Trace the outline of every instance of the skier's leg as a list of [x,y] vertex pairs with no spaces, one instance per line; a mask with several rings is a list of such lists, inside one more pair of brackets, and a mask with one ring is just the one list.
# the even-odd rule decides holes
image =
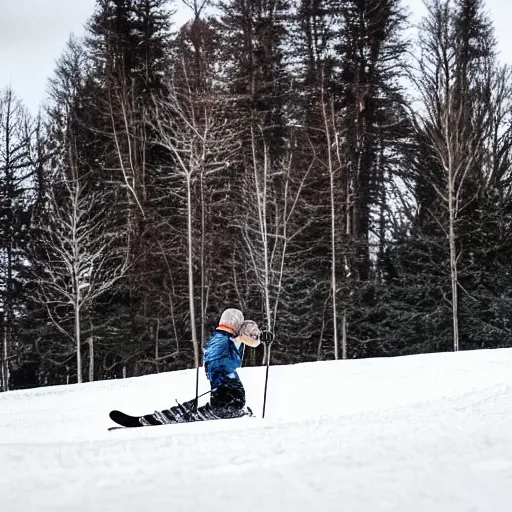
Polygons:
[[247,413],[244,409],[245,403],[245,391],[241,382],[236,373],[233,377],[226,378],[222,384],[212,391],[210,403],[214,414],[222,418],[232,418],[242,416]]

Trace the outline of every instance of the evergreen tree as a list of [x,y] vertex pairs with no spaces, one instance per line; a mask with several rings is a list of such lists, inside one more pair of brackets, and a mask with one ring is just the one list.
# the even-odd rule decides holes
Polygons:
[[32,208],[38,195],[36,173],[37,163],[35,150],[37,133],[37,125],[10,88],[0,92],[0,280],[1,298],[0,307],[1,311],[0,324],[1,345],[0,389],[7,391],[9,387],[10,368],[16,363],[22,347],[17,337],[20,315],[24,302],[23,284],[20,280],[20,272],[23,268],[26,256],[26,248]]
[[[128,276],[128,284],[119,282],[117,290],[113,290],[111,299],[118,302],[118,323],[114,340],[123,340],[119,352],[123,354],[120,359],[113,355],[111,359],[120,361],[120,366],[125,367],[128,361],[132,371],[144,371],[136,365],[137,358],[154,348],[156,327],[161,321],[162,310],[159,305],[166,304],[165,293],[161,285],[162,263],[158,232],[154,232],[155,202],[160,196],[157,180],[160,157],[153,145],[154,134],[151,130],[148,117],[153,95],[162,91],[170,62],[169,58],[171,14],[168,0],[118,0],[114,1],[98,0],[96,11],[88,25],[87,49],[92,68],[86,96],[89,109],[95,116],[87,119],[87,128],[95,135],[93,146],[101,156],[95,179],[104,186],[111,188],[119,206],[115,213],[128,238],[127,250],[132,262]],[[112,345],[110,351],[117,351]]]

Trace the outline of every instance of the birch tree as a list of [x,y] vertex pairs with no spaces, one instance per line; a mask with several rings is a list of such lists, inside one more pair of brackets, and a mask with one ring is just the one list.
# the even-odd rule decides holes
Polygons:
[[[70,343],[68,351],[56,355],[61,361],[68,359],[70,355],[76,354],[77,382],[81,384],[83,371],[82,352],[82,332],[85,328],[83,314],[97,299],[123,277],[128,267],[126,251],[126,234],[111,224],[109,201],[105,195],[88,187],[88,174],[80,171],[74,144],[72,138],[66,141],[64,159],[56,170],[48,175],[49,184],[46,195],[46,208],[38,227],[39,237],[37,244],[39,274],[36,279],[40,298],[45,304],[48,316],[55,327]],[[89,340],[90,351],[94,352],[94,339],[92,331]],[[89,378],[93,379],[93,371],[89,368]],[[69,312],[72,320],[68,325]]]
[[274,331],[276,327],[278,313],[282,302],[287,277],[292,273],[290,248],[295,240],[309,225],[309,220],[299,217],[301,210],[302,195],[313,165],[313,158],[303,166],[299,164],[295,151],[297,142],[292,131],[286,142],[286,151],[280,158],[272,157],[263,129],[260,125],[258,131],[251,127],[251,157],[246,164],[246,173],[241,192],[243,201],[240,207],[240,221],[234,221],[241,229],[245,243],[245,257],[250,263],[251,274],[254,275],[257,289],[261,297],[265,328]]
[[[203,105],[199,100],[202,96],[211,98],[219,92],[215,90],[215,84],[218,78],[217,66],[217,45],[214,30],[209,20],[203,19],[203,13],[207,7],[208,1],[186,1],[182,2],[192,11],[193,18],[182,26],[175,41],[176,49],[174,72],[173,78],[176,89],[186,96],[194,99],[192,108],[196,110],[195,117],[201,120]],[[200,250],[198,264],[199,268],[200,294],[200,339],[203,344],[207,336],[206,329],[208,309],[212,293],[218,288],[210,282],[215,272],[212,263],[213,259],[205,249],[213,244],[212,237],[214,230],[213,226],[216,208],[223,202],[216,199],[221,194],[224,187],[222,178],[214,180],[212,175],[206,176],[204,165],[196,181],[197,186],[198,214],[198,234]]]
[[222,105],[211,96],[196,98],[189,89],[178,90],[174,84],[169,82],[166,95],[153,96],[153,103],[151,127],[155,135],[154,143],[167,152],[167,162],[161,166],[165,171],[162,175],[163,182],[167,184],[167,194],[171,193],[182,197],[185,205],[186,233],[186,257],[188,302],[191,336],[194,353],[194,361],[197,368],[200,363],[200,345],[198,340],[195,298],[196,287],[195,268],[201,245],[194,229],[194,220],[197,216],[197,210],[200,206],[194,200],[193,189],[198,180],[208,179],[214,174],[229,167],[234,157],[234,152],[239,144],[235,132],[222,114]]
[[[475,179],[475,173],[483,162],[484,148],[491,118],[486,98],[490,96],[491,82],[492,40],[489,34],[489,29],[480,11],[482,4],[479,0],[462,0],[454,6],[449,1],[435,0],[428,5],[429,13],[423,23],[423,38],[420,43],[422,52],[415,81],[422,103],[422,109],[417,115],[416,129],[428,142],[438,166],[430,170],[430,183],[446,216],[446,222],[441,216],[435,219],[444,231],[448,245],[452,319],[453,351],[459,351],[459,292],[460,288],[458,263],[463,250],[461,233],[459,229],[461,216],[475,199],[475,192],[469,183]],[[465,25],[466,30],[458,30]]]
[[[350,236],[351,228],[350,218],[351,208],[350,186],[346,191],[344,215],[338,213],[337,197],[339,196],[338,183],[342,183],[341,174],[343,170],[342,151],[334,107],[334,101],[325,95],[325,83],[322,75],[320,87],[320,95],[321,113],[324,125],[325,142],[324,147],[325,156],[321,162],[329,178],[330,220],[331,263],[330,290],[332,310],[334,359],[339,359],[338,310],[337,298],[338,288],[337,269],[338,265],[337,238],[338,225],[345,221],[345,231]],[[347,312],[345,307],[342,314],[342,358],[346,360],[347,352]],[[350,272],[350,265],[347,248],[344,250],[344,266],[348,279]],[[348,235],[345,240],[350,240]]]

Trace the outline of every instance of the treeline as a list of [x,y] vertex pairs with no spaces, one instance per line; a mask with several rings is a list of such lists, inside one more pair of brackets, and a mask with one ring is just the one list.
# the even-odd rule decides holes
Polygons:
[[[428,0],[428,13],[411,42],[407,13],[398,0],[230,0],[208,4],[192,0],[179,7],[190,11],[190,21],[181,27],[173,24],[175,6],[164,0],[98,0],[83,40],[70,39],[51,78],[45,111],[34,120],[8,88],[0,96],[0,191],[1,389],[123,377],[192,367],[201,363],[201,347],[225,307],[238,307],[276,335],[273,363],[399,355],[424,352],[512,346],[511,316],[512,298],[511,77],[509,69],[498,63],[492,25],[482,0]],[[259,364],[263,354],[255,352],[243,364]]]

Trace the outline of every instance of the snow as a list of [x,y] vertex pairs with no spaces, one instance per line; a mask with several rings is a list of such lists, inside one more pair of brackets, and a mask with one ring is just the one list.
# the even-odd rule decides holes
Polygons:
[[[145,413],[173,405],[174,399],[190,399],[195,393],[195,371],[183,371],[128,379],[0,393],[0,495],[2,511],[138,511],[142,510],[197,511],[326,511],[481,512],[510,511],[512,494],[512,349],[498,350],[435,354],[394,358],[323,362],[270,367],[266,419],[254,418],[110,431],[109,410],[116,408],[132,414]],[[265,368],[242,368],[249,406],[261,417]],[[209,389],[202,373],[200,391]]]

